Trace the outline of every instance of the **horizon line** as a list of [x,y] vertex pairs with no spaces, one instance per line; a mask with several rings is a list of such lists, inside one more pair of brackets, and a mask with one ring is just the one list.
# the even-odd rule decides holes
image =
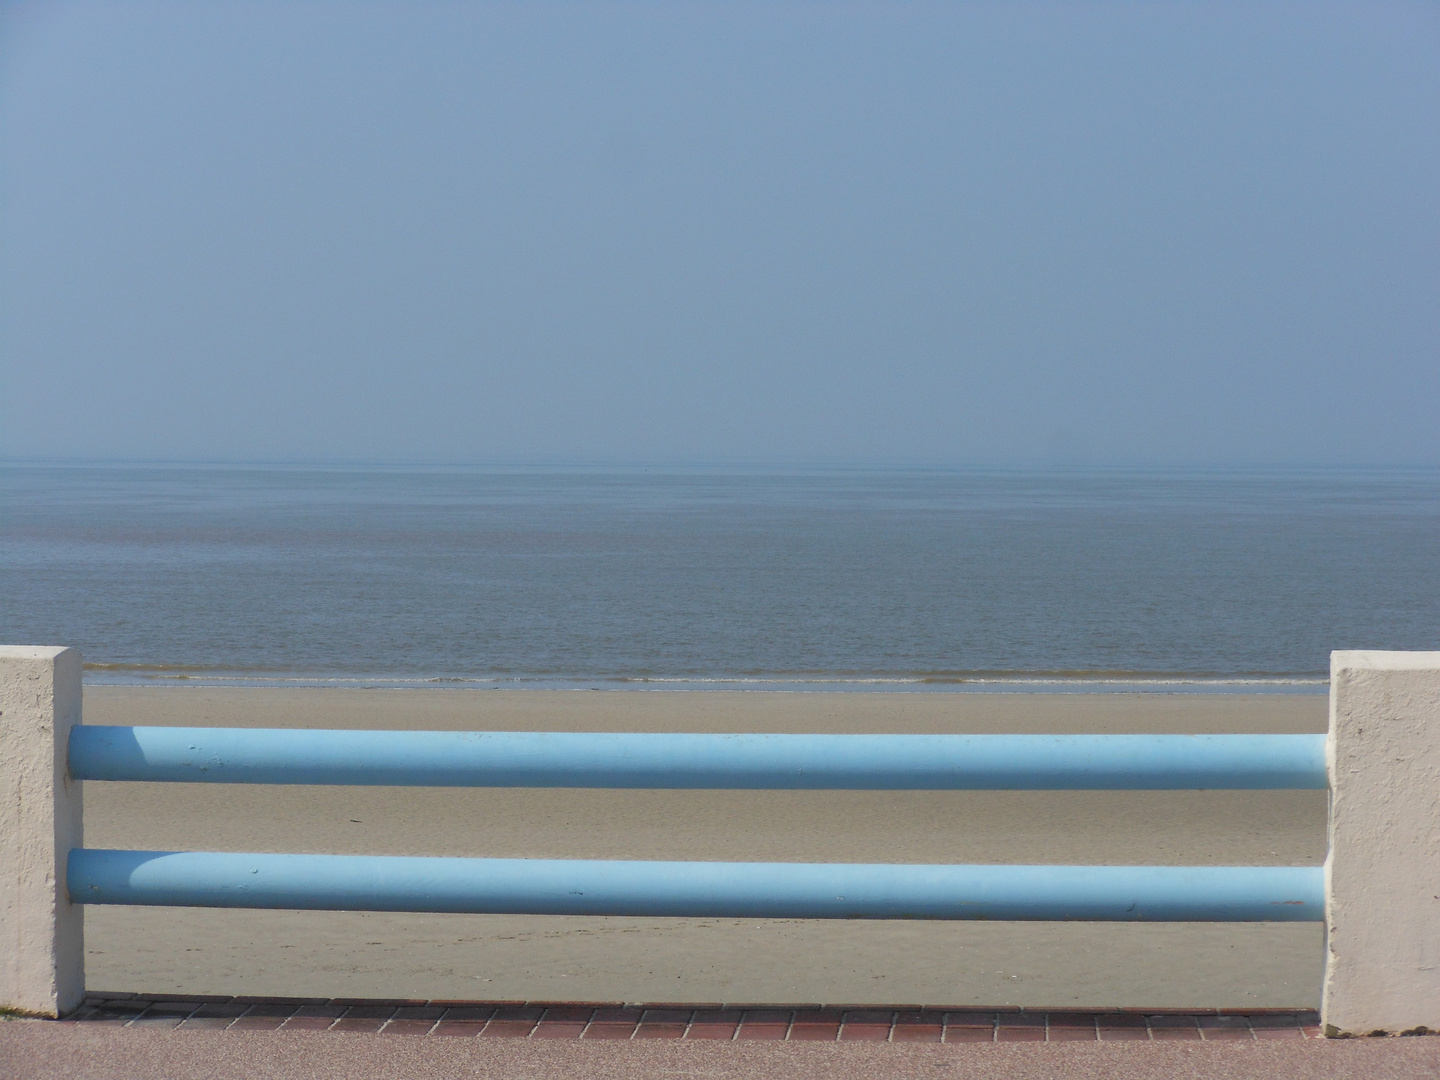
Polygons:
[[0,467],[14,466],[60,468],[94,467],[253,468],[333,470],[396,470],[593,471],[874,472],[906,471],[923,472],[1046,472],[1057,473],[1136,472],[1304,472],[1327,471],[1378,472],[1440,472],[1440,462],[1154,462],[1097,461],[1069,462],[982,460],[959,462],[906,460],[832,461],[717,459],[507,459],[309,458],[13,457],[0,455]]

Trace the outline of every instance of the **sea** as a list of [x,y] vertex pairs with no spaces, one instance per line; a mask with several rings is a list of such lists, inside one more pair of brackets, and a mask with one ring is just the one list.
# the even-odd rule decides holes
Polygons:
[[1208,469],[862,469],[104,465],[0,464],[0,642],[79,646],[89,684],[911,691],[1324,692],[1331,649],[1440,650],[1440,470]]

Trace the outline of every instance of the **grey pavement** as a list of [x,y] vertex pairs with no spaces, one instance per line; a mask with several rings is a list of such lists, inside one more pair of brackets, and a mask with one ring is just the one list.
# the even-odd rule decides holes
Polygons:
[[375,1080],[389,1077],[434,1080],[468,1077],[621,1080],[703,1077],[707,1080],[789,1078],[892,1080],[944,1077],[954,1080],[1065,1080],[1085,1078],[1124,1080],[1263,1077],[1269,1080],[1409,1080],[1440,1075],[1440,1037],[1206,1044],[1191,1042],[914,1045],[774,1042],[770,1043],[608,1042],[411,1038],[362,1033],[157,1031],[131,1028],[18,1020],[0,1024],[0,1074],[10,1080],[292,1080]]

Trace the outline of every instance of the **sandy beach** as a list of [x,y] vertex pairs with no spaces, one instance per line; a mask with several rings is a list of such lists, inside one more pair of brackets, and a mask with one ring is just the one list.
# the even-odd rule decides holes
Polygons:
[[[510,1000],[863,1003],[1051,1007],[1235,1008],[1314,1007],[1318,1001],[1323,932],[1318,924],[1046,924],[538,917],[110,908],[87,909],[87,984],[93,989],[164,993]],[[86,846],[105,847],[521,857],[827,861],[1317,865],[1326,854],[1325,792],[715,792],[341,788],[86,783]],[[140,688],[103,686],[85,690],[86,723],[281,727],[732,732],[1316,732],[1326,729],[1326,697],[1319,695],[1239,695],[677,692]]]

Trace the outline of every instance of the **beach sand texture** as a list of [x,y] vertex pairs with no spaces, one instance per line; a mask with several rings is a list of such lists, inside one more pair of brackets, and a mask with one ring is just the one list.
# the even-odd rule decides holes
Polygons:
[[[537,917],[94,907],[86,910],[88,987],[153,993],[498,1000],[844,1003],[1163,1009],[1316,1007],[1324,958],[1320,924],[1087,924]],[[793,861],[1319,865],[1327,846],[1325,792],[835,792],[504,790],[85,783],[85,840],[89,847],[520,857]],[[1323,695],[1213,695],[246,689],[99,686],[86,689],[86,723],[214,726],[722,732],[1318,732],[1326,729]]]

